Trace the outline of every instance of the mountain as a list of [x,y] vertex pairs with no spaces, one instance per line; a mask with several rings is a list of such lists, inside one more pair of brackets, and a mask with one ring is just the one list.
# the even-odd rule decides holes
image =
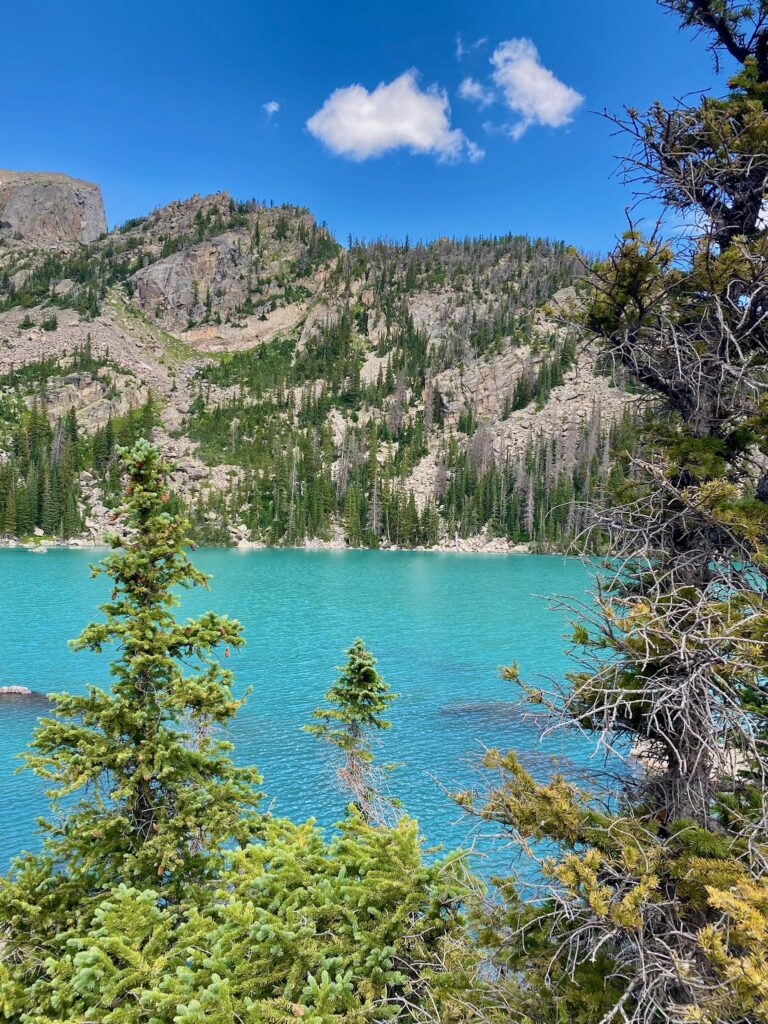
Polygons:
[[175,202],[107,233],[98,188],[60,175],[0,174],[0,533],[98,536],[109,522],[116,495],[115,445],[149,431],[177,464],[171,501],[186,504],[198,540],[215,542],[407,546],[435,544],[503,548],[522,542],[560,546],[586,525],[581,503],[623,469],[610,451],[628,433],[627,394],[599,369],[594,355],[559,323],[557,308],[573,300],[581,262],[567,245],[512,235],[417,244],[351,242],[342,248],[306,208],[235,201],[225,192]]

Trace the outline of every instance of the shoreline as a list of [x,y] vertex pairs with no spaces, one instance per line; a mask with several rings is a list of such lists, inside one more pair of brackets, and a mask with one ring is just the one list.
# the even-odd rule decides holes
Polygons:
[[[380,547],[350,547],[337,538],[326,540],[310,537],[303,544],[283,545],[271,545],[263,542],[243,539],[231,545],[199,545],[219,550],[247,551],[264,550],[351,551],[401,552],[517,555],[526,554],[567,554],[563,551],[540,551],[531,543],[513,543],[503,538],[485,538],[478,536],[448,542],[441,542],[433,546],[400,547],[396,545],[388,545]],[[44,553],[48,550],[110,550],[110,546],[102,540],[80,537],[61,540],[42,538],[32,540],[3,537],[0,541],[0,549],[25,550],[31,553]]]

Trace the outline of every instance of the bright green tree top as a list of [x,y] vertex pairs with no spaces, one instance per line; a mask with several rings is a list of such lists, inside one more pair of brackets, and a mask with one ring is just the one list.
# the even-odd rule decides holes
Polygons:
[[388,729],[391,723],[383,717],[390,703],[398,695],[393,693],[375,668],[376,660],[372,653],[366,649],[362,640],[358,638],[348,650],[348,660],[346,665],[338,667],[341,674],[325,696],[336,707],[316,709],[312,716],[320,720],[320,724],[305,726],[306,730],[327,740],[348,753],[354,750],[366,761],[370,761],[372,757],[369,738],[371,729]]

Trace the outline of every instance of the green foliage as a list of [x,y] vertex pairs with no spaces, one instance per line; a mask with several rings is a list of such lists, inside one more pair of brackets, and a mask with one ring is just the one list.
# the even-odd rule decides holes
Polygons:
[[565,373],[575,364],[575,346],[572,341],[568,341],[558,348],[552,356],[544,356],[534,374],[525,371],[516,382],[511,401],[510,412],[525,408],[534,400],[540,408],[546,403],[552,389],[563,384]]
[[[619,485],[625,462],[610,453],[633,447],[633,425],[629,418],[612,426],[608,439],[597,410],[589,422],[562,439],[533,438],[522,460],[511,455],[505,465],[491,457],[489,435],[470,406],[460,414],[456,429],[469,437],[462,445],[446,430],[443,399],[431,376],[442,354],[431,353],[405,310],[393,314],[392,330],[376,351],[388,361],[374,383],[361,381],[362,352],[353,308],[347,310],[337,322],[323,325],[297,355],[292,338],[279,338],[250,351],[226,356],[197,372],[201,387],[192,404],[188,430],[210,463],[239,463],[245,472],[222,507],[223,520],[242,522],[267,543],[299,543],[307,537],[329,537],[332,519],[342,522],[349,546],[391,544],[403,547],[434,544],[448,536],[471,536],[485,529],[490,535],[562,548],[586,526],[585,502],[603,489]],[[574,345],[569,342],[554,348],[544,339],[542,360],[528,399],[543,402],[574,361]],[[445,482],[419,511],[404,481],[430,449],[429,440],[439,440],[437,456]],[[333,408],[348,417],[344,439],[334,441],[327,418]],[[226,402],[210,402],[207,384],[240,389]],[[191,511],[196,531],[206,530],[207,504]],[[413,409],[419,395],[427,408]],[[355,424],[367,416],[365,429]]]
[[[185,521],[167,514],[166,467],[148,442],[141,441],[123,456],[127,478],[124,522],[130,537],[98,569],[113,580],[112,598],[103,607],[104,620],[88,626],[72,646],[99,652],[109,643],[120,644],[120,656],[110,669],[116,681],[109,693],[91,686],[86,696],[55,695],[55,715],[42,721],[26,759],[29,766],[50,783],[54,810],[67,801],[66,828],[59,827],[56,815],[46,823],[45,857],[86,874],[89,888],[97,891],[120,881],[139,886],[154,885],[179,898],[189,883],[204,878],[217,851],[234,838],[244,843],[251,833],[255,819],[243,813],[260,798],[252,786],[259,780],[254,770],[235,769],[227,756],[229,745],[214,734],[229,723],[241,703],[231,696],[232,673],[221,668],[213,653],[222,645],[227,655],[243,643],[239,623],[211,613],[179,625],[171,612],[178,600],[173,589],[207,585],[205,576],[192,567],[184,551]],[[181,659],[196,658],[199,670],[190,676],[182,672]]]
[[392,693],[376,669],[376,658],[366,649],[362,640],[357,638],[347,652],[348,662],[338,670],[342,673],[326,695],[326,700],[335,707],[317,710],[312,714],[321,724],[305,726],[306,730],[326,740],[346,752],[353,751],[367,761],[371,759],[370,745],[366,737],[372,729],[380,730],[390,728],[390,723],[383,717],[390,703],[397,695]]
[[268,391],[281,385],[285,387],[289,377],[295,343],[289,338],[279,338],[249,350],[234,353],[204,367],[197,374],[198,379],[217,385],[223,388],[238,386],[255,398],[260,398]]
[[[110,259],[111,249],[95,251],[89,247],[82,246],[68,255],[47,254],[35,264],[18,287],[0,288],[0,311],[18,306],[29,309],[37,305],[73,308],[86,317],[94,317],[100,310],[100,303],[110,285],[140,268],[140,262],[136,261],[121,268]],[[56,284],[63,280],[72,281],[75,286],[70,290],[62,293],[56,290]],[[55,329],[56,317],[55,312],[44,318],[42,325],[49,324],[46,329]]]
[[47,384],[54,378],[66,376],[73,373],[96,373],[106,367],[115,368],[115,363],[109,359],[97,356],[93,352],[90,334],[84,344],[75,346],[65,359],[49,356],[33,362],[25,363],[0,376],[0,391],[15,391],[20,394],[28,394],[36,391],[44,397]]
[[35,404],[29,411],[22,405],[7,406],[7,414],[19,419],[6,442],[10,457],[0,465],[0,534],[23,536],[31,534],[35,528],[42,528],[45,533],[66,537],[79,533],[82,527],[79,479],[80,459],[77,424],[73,413],[69,414],[53,428]]
[[[0,534],[25,537],[38,527],[48,535],[66,538],[82,533],[84,514],[80,477],[82,471],[90,471],[99,482],[105,501],[110,505],[117,502],[120,493],[119,446],[132,446],[139,438],[149,438],[158,418],[157,406],[152,396],[141,406],[109,421],[88,438],[79,426],[73,409],[53,425],[43,411],[50,380],[69,373],[96,372],[109,362],[93,356],[88,343],[74,350],[70,359],[62,364],[51,358],[19,367],[0,378],[0,441],[9,457],[0,464]],[[175,505],[179,500],[173,495],[170,504]]]
[[0,966],[0,1018],[42,1024],[55,1020],[132,1024],[150,1020],[163,1024],[229,1024],[233,1020],[260,1022],[301,1018],[315,1022],[345,1021],[418,1020],[423,1007],[449,1014],[452,1001],[467,989],[472,963],[459,957],[460,919],[458,907],[460,867],[450,860],[423,865],[416,823],[404,819],[393,829],[372,828],[352,813],[328,844],[313,824],[295,825],[280,819],[266,821],[261,839],[236,852],[218,879],[209,901],[195,908],[168,907],[159,892],[118,886],[85,912],[83,924],[54,943],[41,976],[31,984],[13,964]]

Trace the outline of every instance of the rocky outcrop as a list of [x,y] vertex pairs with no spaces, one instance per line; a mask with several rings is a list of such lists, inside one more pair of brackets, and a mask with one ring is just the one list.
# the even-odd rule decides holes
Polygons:
[[254,202],[237,203],[225,192],[172,204],[113,232],[106,244],[118,246],[144,265],[129,278],[132,302],[142,313],[171,332],[184,335],[186,342],[207,351],[224,351],[250,347],[296,325],[307,313],[307,301],[323,287],[324,271],[314,269],[309,251],[312,238],[325,237],[328,246],[335,247],[323,226],[319,228],[307,209],[292,206],[270,207]]
[[37,172],[20,172],[0,170],[0,234],[6,234],[37,246],[60,248],[74,244],[92,242],[107,231],[107,222],[100,189],[98,185],[57,173]]
[[150,395],[150,389],[140,383],[132,376],[104,370],[99,374],[87,372],[75,372],[53,378],[44,393],[27,396],[25,402],[29,408],[37,407],[45,412],[52,423],[72,409],[76,411],[80,426],[90,433],[102,426],[111,418],[119,416],[142,405]]
[[[216,312],[225,316],[233,310],[243,305],[249,293],[250,257],[243,252],[240,236],[233,231],[219,237],[205,241],[160,260],[136,273],[131,279],[134,290],[134,302],[142,311],[153,314],[167,326],[178,331],[187,328],[191,315],[202,307],[210,309],[216,304]],[[220,301],[226,295],[226,302]]]

